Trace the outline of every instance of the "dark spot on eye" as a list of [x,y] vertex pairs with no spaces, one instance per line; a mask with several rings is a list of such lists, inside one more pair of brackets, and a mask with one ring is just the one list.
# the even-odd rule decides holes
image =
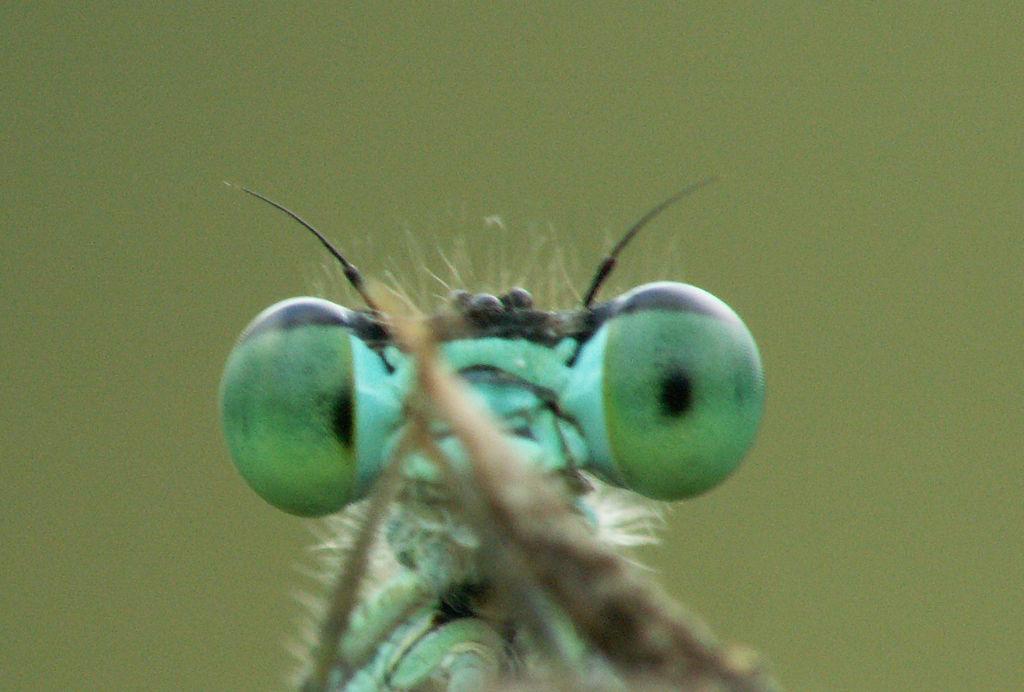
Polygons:
[[692,383],[686,372],[679,370],[675,370],[668,373],[661,381],[660,402],[661,410],[664,415],[675,417],[683,416],[691,407],[693,403],[693,391]]
[[354,418],[353,411],[352,390],[351,386],[344,386],[340,394],[333,403],[332,412],[332,427],[336,436],[344,446],[351,447],[354,438],[353,429],[353,422]]

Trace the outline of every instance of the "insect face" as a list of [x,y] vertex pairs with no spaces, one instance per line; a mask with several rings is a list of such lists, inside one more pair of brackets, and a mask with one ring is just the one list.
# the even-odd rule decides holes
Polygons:
[[[528,293],[519,288],[504,296],[467,296],[454,302],[459,310],[430,318],[450,367],[476,388],[482,400],[545,470],[585,470],[649,497],[673,500],[697,494],[719,483],[737,466],[753,440],[763,405],[763,379],[757,347],[743,323],[725,303],[696,287],[663,281],[641,286],[609,302],[576,312],[535,311]],[[386,331],[370,312],[355,312],[318,298],[294,298],[267,309],[248,327],[229,358],[222,385],[222,412],[231,453],[242,476],[267,502],[296,515],[320,515],[333,512],[367,493],[398,441],[413,363],[387,340]]]

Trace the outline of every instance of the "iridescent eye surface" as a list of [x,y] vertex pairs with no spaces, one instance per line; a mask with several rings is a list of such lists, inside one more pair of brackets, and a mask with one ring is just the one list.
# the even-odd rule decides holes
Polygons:
[[[306,517],[332,513],[359,496],[375,475],[380,463],[379,445],[370,448],[360,436],[361,403],[356,382],[360,379],[372,380],[383,367],[378,357],[350,332],[351,312],[328,301],[312,298],[298,298],[280,302],[261,313],[246,329],[228,359],[220,389],[223,424],[232,458],[241,475],[262,498],[280,509]],[[378,424],[385,426],[390,415],[381,415]]]
[[[670,500],[693,496],[718,484],[736,468],[753,441],[762,412],[764,393],[763,376],[758,348],[745,325],[727,305],[702,289],[683,284],[662,282],[637,287],[606,306],[609,317],[582,350],[576,369],[592,368],[601,374],[579,379],[579,386],[592,392],[588,404],[576,403],[582,426],[594,450],[596,472],[648,497]],[[583,391],[573,396],[574,403],[588,401]]]

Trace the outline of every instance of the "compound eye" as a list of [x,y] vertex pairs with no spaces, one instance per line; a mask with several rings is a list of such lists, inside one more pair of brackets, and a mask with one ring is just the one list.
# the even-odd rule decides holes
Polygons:
[[600,367],[600,410],[582,422],[589,438],[605,436],[595,442],[595,471],[648,497],[671,500],[693,496],[718,484],[737,467],[753,440],[762,413],[764,393],[763,376],[758,348],[745,325],[726,304],[703,290],[684,284],[662,282],[641,286],[620,297],[608,306],[609,317],[583,350],[577,366]]
[[359,453],[356,384],[360,360],[380,359],[349,331],[355,313],[328,301],[314,298],[296,298],[273,305],[258,316],[243,333],[227,361],[220,391],[223,426],[232,458],[241,475],[264,500],[285,511],[302,516],[318,516],[336,511],[359,496],[368,477],[375,472],[373,459]]

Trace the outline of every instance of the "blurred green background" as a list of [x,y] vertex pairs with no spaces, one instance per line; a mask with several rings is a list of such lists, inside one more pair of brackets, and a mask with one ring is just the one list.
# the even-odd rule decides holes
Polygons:
[[220,183],[225,179],[254,186],[300,211],[332,236],[369,276],[397,280],[429,308],[442,289],[426,272],[450,276],[438,249],[456,260],[470,288],[502,288],[500,279],[527,281],[546,302],[570,305],[614,236],[672,190],[712,173],[722,181],[666,212],[627,252],[605,295],[651,279],[685,279],[713,291],[742,314],[762,346],[769,383],[768,412],[757,447],[743,470],[717,491],[673,510],[663,546],[646,554],[668,587],[724,637],[765,651],[789,689],[1007,689],[1021,686],[1022,599],[1022,223],[1024,219],[1024,15],[1018,5],[918,3],[869,8],[866,3],[602,4],[218,4],[212,8],[139,4],[4,3],[0,9],[2,192],[0,240],[3,530],[0,548],[0,688],[274,689],[293,666],[285,646],[300,614],[290,595],[309,586],[293,567],[306,561],[310,537],[303,523],[263,505],[235,475],[221,440],[215,400],[222,364],[239,330],[266,304],[321,288],[344,298],[340,277],[319,247],[280,215]]

